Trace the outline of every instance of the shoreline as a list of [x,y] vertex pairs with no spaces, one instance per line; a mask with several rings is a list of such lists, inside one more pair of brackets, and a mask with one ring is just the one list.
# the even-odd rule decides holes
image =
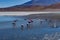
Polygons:
[[56,13],[54,14],[58,13],[59,15],[60,12],[46,12],[48,11],[44,12],[35,11],[37,12],[33,11],[30,12],[29,10],[29,12],[25,11],[27,12],[0,12],[0,16],[3,15],[9,15],[20,16],[28,15],[35,14],[49,14]]

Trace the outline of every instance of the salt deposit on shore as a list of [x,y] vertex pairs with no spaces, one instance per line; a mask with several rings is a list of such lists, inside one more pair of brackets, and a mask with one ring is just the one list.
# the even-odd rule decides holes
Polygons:
[[35,11],[37,12],[33,11],[35,12],[31,12],[27,11],[29,12],[0,12],[0,15],[20,15],[20,16],[24,15],[35,14],[43,14],[48,13],[46,14],[53,13],[58,13],[59,15],[59,12],[43,12]]

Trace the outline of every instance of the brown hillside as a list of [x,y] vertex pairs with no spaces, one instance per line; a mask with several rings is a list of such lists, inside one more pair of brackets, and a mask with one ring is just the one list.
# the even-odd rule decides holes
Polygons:
[[47,8],[52,9],[60,9],[60,3],[55,3],[57,4],[53,4],[47,7]]
[[0,11],[35,11],[42,10],[46,7],[40,6],[31,6],[29,7],[18,7],[20,8],[16,7],[6,8],[0,8]]

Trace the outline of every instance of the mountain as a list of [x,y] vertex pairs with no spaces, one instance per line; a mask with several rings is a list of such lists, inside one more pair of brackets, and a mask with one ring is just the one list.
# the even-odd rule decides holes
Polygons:
[[[6,8],[0,8],[0,11],[41,11],[49,8],[59,8],[60,6],[58,5],[60,5],[59,1],[60,3],[60,0],[37,0],[33,1],[34,0],[27,2],[23,4],[10,7]],[[57,5],[57,3],[58,3],[58,4]],[[58,6],[58,7],[57,7],[57,6]]]
[[54,4],[60,2],[60,0],[36,0],[35,3],[35,4],[43,6],[46,6]]
[[60,3],[55,3],[57,4],[53,4],[47,7],[47,9],[60,9]]
[[0,8],[0,11],[33,11],[40,10],[44,9],[44,6],[39,6],[41,5],[38,6],[32,5],[32,1],[30,1],[21,5],[18,5],[6,8]]
[[32,1],[28,1],[30,2],[27,2],[23,4],[10,7],[7,8],[15,8],[26,7],[32,6]]
[[33,0],[30,1],[20,5],[15,5],[18,6],[30,6],[34,5],[37,6],[35,5],[40,6],[44,6],[53,5],[51,4],[59,3],[60,1],[60,0],[55,1],[57,0],[38,0],[34,2]]

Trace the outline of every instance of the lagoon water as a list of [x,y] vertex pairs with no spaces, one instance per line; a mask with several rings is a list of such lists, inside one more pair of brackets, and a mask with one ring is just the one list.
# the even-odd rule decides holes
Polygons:
[[[0,40],[42,40],[45,34],[49,34],[49,35],[53,34],[57,32],[60,32],[59,29],[60,31],[60,21],[58,20],[56,21],[57,25],[57,28],[53,28],[47,24],[50,23],[44,19],[41,19],[42,22],[43,21],[41,25],[40,20],[40,19],[31,19],[34,21],[31,25],[33,26],[31,26],[32,28],[28,30],[26,26],[28,19],[27,20],[23,20],[26,18],[15,17],[17,16],[13,17],[15,16],[0,16],[1,20],[0,18]],[[18,27],[14,29],[12,24],[14,20],[18,19],[16,20],[18,20],[16,23],[16,27]],[[21,24],[25,25],[24,26],[24,30],[22,32],[21,29]],[[52,24],[54,21],[53,19]],[[58,40],[58,39],[57,38],[57,40]]]

